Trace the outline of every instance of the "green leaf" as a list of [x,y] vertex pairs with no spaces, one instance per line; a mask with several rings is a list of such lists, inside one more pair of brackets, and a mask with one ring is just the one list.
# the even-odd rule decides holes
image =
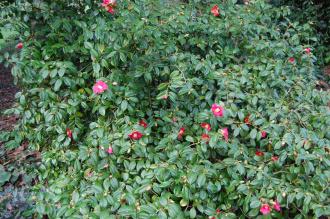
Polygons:
[[197,214],[196,211],[197,210],[193,207],[192,207],[189,212],[190,219],[191,218],[195,218]]
[[148,191],[152,188],[150,184],[145,184],[143,185],[138,188],[137,188],[136,192],[141,194],[142,193],[146,191]]
[[100,115],[105,116],[105,111],[106,113],[105,107],[100,107],[99,110]]
[[118,211],[117,213],[121,216],[130,216],[134,217],[132,216],[136,215],[136,211],[134,207],[132,206],[122,206]]
[[20,97],[20,103],[21,105],[25,105],[26,101],[25,97],[26,96],[22,95]]
[[264,119],[259,119],[255,121],[254,124],[256,125],[260,125],[264,123]]
[[124,99],[121,103],[121,109],[123,112],[127,109],[128,105],[128,102],[125,100]]
[[58,75],[61,77],[63,77],[65,73],[65,69],[61,68],[58,72]]
[[62,80],[58,79],[55,83],[54,90],[57,91],[59,90],[62,84]]
[[182,213],[181,209],[178,205],[174,204],[169,204],[167,208],[168,208],[168,211],[170,218],[182,218]]
[[255,105],[257,104],[258,98],[259,97],[255,96],[252,98],[252,104]]
[[209,143],[210,147],[213,147],[211,148],[215,147],[218,141],[218,135],[214,135],[212,136],[211,137]]
[[66,135],[64,134],[62,134],[58,136],[57,141],[60,142],[61,142],[65,139]]
[[261,202],[257,199],[255,199],[251,201],[250,206],[252,208],[259,208],[261,206]]
[[256,129],[252,129],[252,131],[250,133],[250,137],[253,139],[255,139],[257,135],[257,130]]
[[124,53],[120,53],[120,60],[125,63],[126,63],[127,59],[125,54]]
[[194,141],[193,137],[189,136],[186,136],[186,140],[190,142],[194,142]]
[[53,69],[50,74],[50,77],[53,78],[57,75],[57,69]]
[[93,70],[96,76],[98,76],[101,68],[99,63],[93,63]]
[[9,180],[11,176],[11,175],[10,173],[5,171],[2,165],[0,165],[0,186],[1,186],[8,181],[9,181]]
[[233,135],[235,136],[233,137],[237,137],[239,135],[241,128],[236,128],[234,131]]
[[89,49],[93,49],[93,45],[89,42],[85,41],[84,44],[85,48]]
[[197,179],[197,186],[200,188],[205,185],[206,181],[206,177],[205,174],[200,174]]
[[199,175],[195,172],[190,172],[188,175],[188,182],[190,185],[194,183],[196,180],[198,176]]
[[75,190],[72,194],[72,200],[75,204],[76,203],[79,201],[79,193],[76,191]]
[[42,70],[41,74],[43,79],[46,79],[48,77],[49,73],[49,71],[45,69],[46,70]]

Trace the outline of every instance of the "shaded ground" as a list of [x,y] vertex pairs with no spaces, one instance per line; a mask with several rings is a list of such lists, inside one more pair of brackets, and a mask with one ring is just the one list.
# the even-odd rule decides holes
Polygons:
[[15,116],[6,116],[2,113],[4,110],[9,108],[13,106],[15,99],[14,101],[15,94],[20,90],[14,85],[13,80],[13,78],[11,74],[9,69],[4,68],[4,66],[0,64],[0,131],[5,130],[11,130],[13,126],[16,122],[18,118]]
[[[31,179],[26,175],[24,166],[30,162],[34,162],[39,153],[32,152],[28,151],[28,143],[13,139],[15,135],[14,126],[18,122],[18,117],[14,115],[3,115],[5,110],[14,106],[15,100],[15,94],[20,90],[13,84],[13,78],[10,72],[10,69],[6,69],[3,65],[0,65],[0,134],[9,136],[7,140],[5,137],[5,142],[0,142],[0,219],[9,218],[25,218],[22,214],[29,206],[27,199],[29,196],[29,190]],[[9,147],[3,144],[11,142]]]

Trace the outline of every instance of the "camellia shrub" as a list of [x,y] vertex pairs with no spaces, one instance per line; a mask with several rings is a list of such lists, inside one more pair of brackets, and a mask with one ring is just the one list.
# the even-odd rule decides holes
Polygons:
[[19,106],[11,111],[21,116],[20,135],[29,141],[30,148],[42,151],[42,164],[35,171],[38,175],[38,183],[33,187],[34,195],[30,198],[35,204],[35,215],[53,218],[253,218],[257,217],[290,218],[314,218],[330,214],[329,196],[330,158],[329,153],[330,133],[329,94],[315,89],[315,76],[317,72],[315,51],[309,44],[315,39],[309,24],[298,24],[287,19],[288,9],[275,8],[260,0],[241,6],[234,0],[212,1],[169,1],[147,0],[108,1],[98,2],[89,0],[73,1],[19,1],[15,13],[24,20],[26,28],[22,29],[16,52],[5,60],[13,65],[12,72],[23,90],[17,94]]

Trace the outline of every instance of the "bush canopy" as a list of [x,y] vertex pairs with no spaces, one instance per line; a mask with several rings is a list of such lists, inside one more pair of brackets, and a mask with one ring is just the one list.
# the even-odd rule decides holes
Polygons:
[[317,40],[309,23],[301,24],[289,20],[290,9],[283,7],[274,7],[262,0],[251,1],[246,5],[236,4],[236,0],[208,1],[186,1],[134,0],[97,2],[90,0],[71,1],[57,0],[53,1],[22,1],[12,10],[24,22],[18,25],[20,42],[12,56],[6,53],[2,59],[12,65],[12,73],[23,90],[16,95],[19,104],[12,112],[20,115],[20,135],[29,142],[30,148],[42,151],[42,161],[39,168],[31,170],[39,176],[31,198],[35,205],[32,214],[54,218],[247,218],[261,217],[286,218],[313,218],[330,214],[329,200],[330,132],[329,93],[315,88],[317,70],[315,52],[311,45]]

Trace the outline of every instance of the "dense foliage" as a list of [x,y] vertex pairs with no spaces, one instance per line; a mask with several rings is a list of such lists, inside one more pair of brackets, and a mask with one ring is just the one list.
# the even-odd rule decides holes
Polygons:
[[34,188],[35,213],[40,216],[47,215],[51,218],[106,218],[120,216],[135,218],[216,218],[255,217],[262,214],[276,218],[303,218],[330,214],[329,195],[329,161],[330,115],[327,106],[329,94],[315,89],[315,50],[310,47],[315,38],[309,24],[298,24],[287,19],[288,9],[275,8],[260,0],[239,6],[235,0],[174,2],[149,0],[119,1],[109,9],[92,0],[70,1],[53,1],[24,1],[16,12],[24,21],[16,54],[4,56],[7,62],[13,65],[12,72],[23,90],[16,95],[20,105],[12,111],[21,116],[21,137],[28,140],[31,148],[42,151],[42,165],[36,170],[39,182]]
[[314,44],[318,51],[319,60],[320,64],[330,64],[330,12],[329,14],[330,8],[330,0],[272,0],[273,4],[279,6],[288,6],[292,9],[290,17],[294,20],[301,22],[308,22],[315,31],[315,36],[318,40]]

